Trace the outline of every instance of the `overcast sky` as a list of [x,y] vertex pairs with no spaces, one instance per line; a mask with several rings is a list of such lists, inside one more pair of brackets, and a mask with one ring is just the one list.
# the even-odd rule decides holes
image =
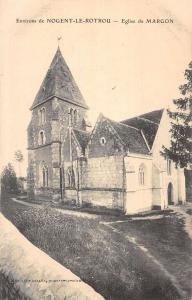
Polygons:
[[[100,112],[113,120],[120,120],[153,110],[168,106],[178,95],[178,86],[184,82],[183,73],[191,59],[192,49],[192,20],[191,16],[192,6],[192,0],[174,0],[103,0],[88,1],[84,0],[46,0],[42,1],[26,0],[1,0],[1,56],[0,60],[1,66],[1,101],[0,105],[1,137],[1,166],[13,161],[14,150],[20,149],[24,153],[23,174],[24,176],[27,163],[27,135],[26,131],[31,115],[29,109],[51,62],[57,48],[57,36],[61,36],[60,47],[63,55],[90,109],[89,118],[93,125],[97,117]],[[120,21],[110,24],[46,24],[46,18],[107,18]],[[145,23],[146,18],[166,18],[175,20],[173,24],[149,24]],[[43,18],[45,23],[26,24],[16,23],[16,18],[23,19],[36,19]],[[138,23],[125,25],[120,22],[124,18],[137,20],[141,17],[144,21],[143,25]]]

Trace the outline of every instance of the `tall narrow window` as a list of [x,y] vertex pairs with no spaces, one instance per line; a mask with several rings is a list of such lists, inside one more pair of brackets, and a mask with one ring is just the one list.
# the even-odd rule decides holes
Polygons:
[[139,168],[139,175],[138,173],[139,177],[139,185],[145,185],[146,181],[146,177],[145,166],[142,164]]
[[70,108],[69,111],[69,125],[72,126],[74,121],[74,112],[72,108]]
[[167,174],[170,175],[171,175],[172,167],[172,163],[170,159],[167,159]]
[[48,187],[49,182],[48,181],[48,167],[44,164],[42,167],[41,171],[42,173],[42,186],[44,187]]
[[41,145],[42,144],[44,144],[44,136],[43,132],[40,132]]
[[42,110],[40,110],[40,124],[42,124]]
[[42,108],[42,124],[46,123],[45,122],[45,108]]
[[77,124],[78,118],[78,113],[76,109],[74,111],[74,124]]
[[45,122],[45,108],[43,108],[45,107],[41,108],[39,112],[40,120],[40,125],[43,125]]
[[42,172],[43,174],[42,173],[43,177],[43,187],[47,186],[46,185],[46,181],[45,176],[46,178],[45,169],[43,166]]
[[68,186],[72,188],[76,187],[75,186],[75,176],[74,171],[72,167],[69,167],[67,171],[68,181]]
[[42,129],[39,133],[39,142],[38,140],[39,144],[40,145],[46,144],[45,143],[45,135],[43,130]]
[[46,168],[46,185],[48,188],[48,168]]

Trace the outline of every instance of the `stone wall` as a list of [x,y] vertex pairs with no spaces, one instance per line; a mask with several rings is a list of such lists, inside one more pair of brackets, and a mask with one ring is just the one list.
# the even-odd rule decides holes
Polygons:
[[[35,108],[32,112],[32,116],[30,124],[28,130],[28,148],[29,146],[28,154],[29,152],[28,159],[28,195],[29,199],[33,199],[33,198],[42,194],[49,195],[51,195],[46,188],[45,194],[42,185],[41,174],[41,165],[43,162],[48,166],[49,187],[52,188],[52,179],[53,175],[52,162],[52,152],[51,145],[52,139],[51,132],[52,110],[52,105],[51,101],[49,101]],[[45,145],[39,145],[39,132],[43,129],[45,136]],[[41,108],[45,108],[45,121],[42,125],[40,122],[40,116],[39,112]]]
[[123,177],[124,167],[123,156],[116,155],[118,156],[110,156],[93,158],[89,158],[84,164],[82,168],[82,186],[85,190],[87,188],[102,189],[123,189]]
[[108,208],[118,209],[123,210],[124,192],[122,191],[96,190],[83,190],[81,191],[82,205],[90,204],[92,206],[100,206]]
[[[43,130],[45,134],[45,141],[46,143],[50,143],[51,141],[51,130],[52,110],[52,105],[51,101],[49,101],[35,108],[34,109],[32,112],[32,116],[30,124],[28,128],[28,147],[33,148],[38,146],[39,145],[38,141],[39,133],[42,129]],[[41,108],[45,108],[45,123],[43,124],[40,123],[40,119],[39,112]]]
[[110,208],[116,208],[123,209],[123,202],[125,190],[124,185],[124,167],[123,156],[118,155],[114,156],[92,158],[86,159],[86,158],[73,161],[73,167],[75,178],[75,184],[74,188],[69,188],[68,184],[68,180],[66,172],[67,168],[72,164],[69,162],[65,162],[65,198],[68,200],[74,200],[78,203],[84,205],[88,203],[94,206],[104,206]]
[[36,172],[35,187],[37,188],[41,188],[42,186],[41,177],[40,179],[41,173],[40,175],[41,163],[44,161],[48,167],[49,173],[49,183],[50,187],[52,187],[52,185],[50,185],[52,182],[52,152],[51,145],[47,145],[49,146],[42,147],[38,149],[33,150],[34,152],[34,156]]
[[115,156],[108,156],[104,157],[90,158],[82,163],[81,176],[81,189],[82,191],[81,196],[83,204],[87,203],[91,203],[96,206],[103,206],[113,208],[123,208],[123,199],[125,190],[124,187],[124,165],[123,156],[117,155]]
[[[30,199],[34,198],[35,196],[43,198],[51,198],[55,193],[58,197],[59,195],[57,191],[60,187],[60,169],[59,169],[61,161],[64,160],[63,155],[63,149],[60,149],[60,141],[64,141],[68,132],[69,120],[69,113],[70,109],[76,110],[77,114],[76,122],[73,122],[72,126],[79,129],[85,129],[86,109],[78,105],[72,104],[67,101],[63,101],[55,97],[33,109],[31,121],[28,128],[28,145],[30,154],[29,157],[28,164],[31,168],[28,168],[28,194]],[[41,174],[40,165],[44,162],[48,168],[48,188],[43,188],[40,178]],[[45,135],[45,145],[39,145],[39,134],[42,129]],[[45,108],[45,121],[42,125],[40,122],[40,109]],[[77,149],[73,146],[74,152]],[[31,162],[31,157],[33,157],[33,162]]]
[[75,275],[68,269],[61,265],[31,243],[0,213],[0,277],[0,282],[1,300],[5,299],[14,300],[18,299],[27,300],[27,299],[34,300],[41,299],[64,300],[72,299],[85,300],[102,300],[104,298],[93,290],[90,286],[84,283],[79,277]]
[[69,110],[72,109],[77,111],[77,118],[76,123],[74,123],[71,125],[75,128],[82,129],[80,130],[85,130],[84,124],[84,120],[86,117],[86,111],[88,110],[80,106],[70,103],[66,101],[61,100],[55,97],[54,98],[52,101],[52,110],[53,112],[57,112],[57,116],[55,113],[54,120],[57,121],[54,125],[53,132],[54,137],[57,137],[59,133],[61,127],[63,127],[67,129],[69,125]]

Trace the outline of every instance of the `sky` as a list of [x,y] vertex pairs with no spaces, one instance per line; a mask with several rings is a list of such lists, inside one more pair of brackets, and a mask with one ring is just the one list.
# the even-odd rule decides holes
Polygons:
[[[0,30],[1,41],[0,71],[0,157],[1,169],[9,162],[13,163],[17,172],[17,166],[14,161],[14,152],[19,149],[23,152],[22,175],[26,176],[27,158],[27,134],[26,130],[31,116],[30,107],[45,75],[58,46],[57,36],[61,36],[60,49],[90,109],[88,116],[93,126],[100,112],[112,119],[118,121],[160,108],[171,106],[173,99],[179,96],[178,88],[184,81],[184,72],[192,57],[192,0],[179,0],[97,0],[93,1],[83,0],[42,0],[38,1],[26,0],[0,0]],[[84,23],[74,23],[70,24],[58,23],[46,23],[47,18],[109,18],[118,22],[90,24]],[[147,18],[156,19],[173,19],[173,23],[150,24],[145,22]],[[15,23],[17,19],[35,19],[37,23]],[[127,24],[122,23],[122,19],[136,20],[136,22]],[[39,18],[44,19],[45,23],[39,23]],[[142,19],[143,23],[137,23],[137,19]]]

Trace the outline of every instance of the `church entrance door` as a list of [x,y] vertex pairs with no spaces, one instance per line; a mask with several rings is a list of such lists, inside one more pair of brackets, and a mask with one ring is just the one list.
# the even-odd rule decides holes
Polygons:
[[167,191],[168,199],[168,205],[172,205],[173,203],[173,185],[174,184],[170,183],[169,182]]

